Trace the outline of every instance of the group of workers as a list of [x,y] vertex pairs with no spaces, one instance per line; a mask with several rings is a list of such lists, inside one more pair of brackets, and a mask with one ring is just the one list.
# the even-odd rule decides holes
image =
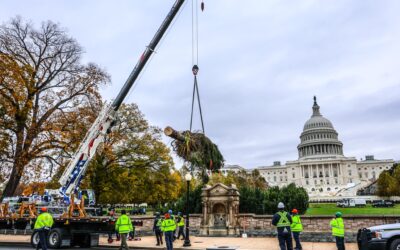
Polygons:
[[[302,250],[302,246],[300,240],[300,234],[303,230],[303,226],[297,209],[293,209],[291,213],[286,212],[284,204],[281,201],[278,205],[278,212],[274,215],[272,220],[272,224],[277,227],[279,245],[281,250],[293,250],[292,241],[292,234],[295,241],[295,250]],[[345,250],[344,235],[345,237],[344,223],[341,212],[336,212],[335,218],[331,220],[330,225],[332,229],[332,234],[335,238],[336,244],[338,250]]]
[[[185,221],[183,217],[181,212],[178,212],[178,216],[177,214],[176,218],[171,209],[164,216],[162,219],[160,213],[157,212],[154,221],[153,231],[155,232],[156,236],[157,244],[155,245],[159,246],[160,244],[163,245],[162,235],[165,234],[165,241],[167,250],[173,250],[173,243],[175,239],[180,239],[181,235],[183,241],[186,237],[184,230],[185,225]],[[177,228],[178,230],[178,235],[175,234]]]
[[[284,204],[281,201],[278,205],[278,212],[273,217],[272,224],[277,227],[279,245],[281,250],[293,250],[292,241],[292,234],[295,241],[295,250],[302,250],[302,246],[300,240],[300,234],[303,230],[303,226],[297,209],[293,209],[290,213],[286,212]],[[163,235],[164,233],[166,246],[167,250],[172,250],[174,240],[179,239],[182,235],[182,241],[186,236],[184,231],[185,221],[180,211],[176,217],[170,209],[164,216],[164,218],[161,217],[160,213],[156,213],[154,221],[153,231],[155,232],[157,242],[156,246],[163,245]],[[52,227],[54,223],[52,215],[48,213],[46,207],[41,207],[41,213],[35,221],[34,230],[38,232],[39,236],[39,240],[36,249],[40,249],[47,250],[47,239],[50,228]],[[128,250],[127,238],[129,234],[133,232],[134,228],[130,217],[126,214],[126,210],[122,210],[121,215],[117,220],[115,226],[115,231],[119,234],[121,241],[120,249]],[[344,235],[345,235],[344,224],[341,212],[336,212],[335,218],[331,220],[330,225],[332,229],[332,234],[335,238],[336,244],[338,250],[345,250]],[[175,234],[177,227],[178,229],[178,235]]]

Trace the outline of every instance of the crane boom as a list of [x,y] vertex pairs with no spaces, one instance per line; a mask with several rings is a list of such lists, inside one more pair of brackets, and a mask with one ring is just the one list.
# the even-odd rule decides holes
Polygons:
[[116,111],[118,110],[129,91],[135,82],[167,30],[186,0],[176,0],[174,4],[154,36],[149,45],[148,45],[117,96],[114,100],[111,105],[105,105],[97,118],[87,133],[78,150],[64,171],[59,181],[61,185],[60,192],[66,199],[72,193],[77,191],[80,183],[86,171],[88,164],[93,157],[100,143],[103,142],[106,135],[111,127],[114,120]]

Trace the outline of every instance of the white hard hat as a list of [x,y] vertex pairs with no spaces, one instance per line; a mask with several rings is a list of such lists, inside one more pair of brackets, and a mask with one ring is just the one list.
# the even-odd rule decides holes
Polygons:
[[285,207],[283,203],[281,202],[279,202],[278,205],[278,209],[283,209]]

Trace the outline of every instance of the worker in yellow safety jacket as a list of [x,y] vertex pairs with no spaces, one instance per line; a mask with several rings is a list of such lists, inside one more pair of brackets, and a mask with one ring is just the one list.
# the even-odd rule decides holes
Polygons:
[[184,217],[183,217],[181,212],[178,212],[178,215],[176,220],[178,228],[178,232],[177,239],[179,239],[182,234],[182,240],[186,239],[185,238],[184,228],[185,224]]
[[345,250],[345,245],[344,241],[345,231],[344,222],[342,218],[342,213],[340,212],[336,212],[335,217],[335,218],[331,220],[330,225],[332,228],[332,234],[335,238],[336,240],[336,245],[338,250]]
[[167,245],[167,250],[172,250],[173,248],[174,233],[176,229],[176,223],[174,219],[172,219],[170,214],[168,213],[165,214],[165,219],[162,221],[161,228],[164,233],[165,237],[166,247]]
[[47,212],[47,208],[46,207],[42,207],[41,209],[41,213],[37,218],[34,225],[34,230],[38,232],[39,236],[39,242],[36,247],[36,250],[40,248],[43,250],[47,250],[47,239],[50,228],[52,227],[54,223],[52,215]]
[[298,211],[295,207],[292,211],[292,218],[291,229],[296,245],[295,250],[301,250],[302,248],[300,241],[300,234],[303,230],[303,227],[300,216],[299,217]]
[[127,242],[127,237],[129,233],[133,231],[133,228],[131,220],[126,214],[126,210],[121,210],[121,215],[118,219],[115,226],[115,229],[119,234],[121,238],[121,245],[119,249],[121,250],[123,249],[128,250],[129,248]]
[[272,221],[272,224],[277,227],[279,245],[281,250],[292,250],[292,240],[291,229],[292,219],[290,215],[290,214],[285,211],[284,210],[285,206],[282,202],[278,202],[278,212],[274,214]]

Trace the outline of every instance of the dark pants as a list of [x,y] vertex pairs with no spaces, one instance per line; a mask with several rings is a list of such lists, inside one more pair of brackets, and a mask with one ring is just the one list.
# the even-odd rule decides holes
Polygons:
[[48,230],[42,229],[40,229],[39,231],[38,229],[39,237],[40,240],[36,248],[36,250],[40,249],[41,248],[43,250],[47,250],[47,244]]
[[173,245],[174,233],[173,231],[169,231],[164,233],[165,235],[165,239],[167,250],[171,250],[173,249]]
[[293,232],[293,237],[295,241],[296,245],[295,249],[297,250],[301,250],[302,248],[300,241],[300,232]]
[[281,250],[293,250],[292,245],[292,239],[291,234],[289,231],[288,233],[284,233],[278,234],[278,238],[279,244]]
[[344,237],[336,237],[338,236],[335,237],[336,241],[336,245],[338,250],[345,250],[345,248]]
[[179,229],[177,238],[179,239],[182,234],[183,239],[185,239],[184,226],[179,226]]
[[120,250],[129,250],[128,244],[127,243],[127,239],[128,233],[122,233],[120,234],[121,240],[121,245],[119,249]]
[[162,231],[160,229],[156,229],[155,232],[157,241],[157,245],[163,244],[162,235]]

